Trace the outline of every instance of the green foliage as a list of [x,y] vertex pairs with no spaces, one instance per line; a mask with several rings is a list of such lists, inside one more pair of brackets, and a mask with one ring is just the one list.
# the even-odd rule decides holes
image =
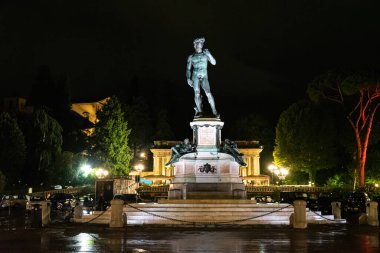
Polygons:
[[312,104],[308,101],[301,101],[294,104],[281,114],[276,130],[276,144],[274,152],[275,163],[279,166],[283,166],[289,168],[291,172],[298,171],[308,172],[310,181],[315,182],[315,175],[318,170],[331,168],[337,165],[339,156],[337,155],[336,138],[337,134],[332,114],[327,113],[322,106],[317,106]]
[[59,123],[47,113],[45,109],[38,109],[34,115],[34,126],[36,137],[36,151],[39,161],[38,169],[47,172],[48,168],[52,165],[56,156],[61,153],[62,139],[62,132],[63,130]]
[[143,97],[134,97],[130,105],[126,107],[126,118],[130,128],[132,129],[132,131],[129,138],[129,142],[134,151],[140,148],[145,146],[151,142],[152,132],[153,134],[152,122],[149,113],[149,109],[148,105]]
[[167,112],[166,110],[160,110],[157,116],[157,121],[155,135],[155,139],[158,140],[173,140],[174,138],[174,133],[172,132],[168,117]]
[[354,178],[354,186],[355,188],[358,176],[360,176],[360,186],[363,187],[365,183],[365,173],[367,158],[367,147],[373,142],[372,133],[373,125],[376,121],[375,117],[377,110],[380,106],[380,75],[376,70],[354,71],[345,71],[339,70],[328,72],[315,79],[309,86],[307,92],[312,100],[317,101],[325,100],[339,104],[345,112],[344,114],[345,118],[352,128],[354,137],[356,141],[356,148],[352,151],[352,156],[354,160],[353,172]]
[[251,114],[237,120],[232,126],[233,132],[233,138],[237,140],[258,140],[263,147],[263,150],[260,155],[260,159],[261,167],[265,167],[273,161],[273,156],[272,156],[274,144],[275,135],[274,131],[274,127],[270,125],[270,124],[266,119],[259,115],[255,114]]
[[24,164],[26,153],[26,147],[24,135],[20,129],[16,120],[12,118],[9,114],[4,112],[0,116],[0,169],[7,178],[9,183],[13,183],[19,176]]
[[95,182],[95,178],[96,178],[95,174],[90,174],[86,176],[84,176],[82,170],[81,171],[82,166],[89,163],[88,158],[88,157],[82,154],[79,153],[74,155],[72,161],[72,165],[73,169],[75,172],[74,184],[77,185],[84,185],[91,184],[91,185]]
[[49,181],[52,185],[53,184],[72,185],[75,179],[76,175],[76,168],[74,168],[73,163],[73,159],[74,155],[72,152],[64,151],[58,154],[57,154],[56,158],[52,167],[53,168],[49,170]]
[[334,176],[328,179],[326,183],[327,186],[332,187],[342,187],[344,186],[344,182],[341,175],[334,175]]
[[128,139],[131,131],[128,127],[128,123],[125,118],[125,115],[120,102],[116,97],[112,97],[108,101],[97,114],[99,121],[95,126],[94,134],[91,137],[92,149],[91,151],[93,160],[97,162],[97,164],[109,170],[111,175],[115,176],[128,174],[130,168],[129,166],[131,158],[131,151],[128,145]]

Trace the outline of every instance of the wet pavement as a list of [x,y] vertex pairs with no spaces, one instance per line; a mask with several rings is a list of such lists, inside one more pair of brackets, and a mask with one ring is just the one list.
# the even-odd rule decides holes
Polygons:
[[157,228],[129,227],[117,229],[112,229],[107,226],[88,224],[76,224],[56,221],[45,228],[31,228],[28,219],[5,217],[0,217],[0,252],[187,252],[257,252],[261,253],[272,252],[321,252],[325,253],[334,252],[361,252],[370,253],[380,252],[380,227],[374,227],[345,224],[333,225],[311,225],[306,229],[295,229],[285,226],[260,226],[248,228],[227,227],[221,228]]

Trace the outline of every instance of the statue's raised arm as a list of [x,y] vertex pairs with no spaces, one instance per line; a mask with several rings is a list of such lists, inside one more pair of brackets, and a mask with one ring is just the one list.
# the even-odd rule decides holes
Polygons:
[[208,49],[205,49],[203,50],[207,57],[208,57],[208,61],[213,65],[216,65],[216,61],[215,59],[209,51]]
[[220,116],[217,112],[214,99],[211,93],[208,79],[207,66],[209,61],[212,65],[216,65],[216,60],[207,49],[202,50],[205,40],[204,38],[198,38],[193,41],[195,51],[196,52],[189,56],[187,61],[186,76],[188,85],[194,88],[195,98],[195,103],[196,107],[194,108],[196,112],[195,118],[203,117],[202,103],[202,99],[200,87],[203,89],[207,97],[213,114],[215,118],[219,118]]

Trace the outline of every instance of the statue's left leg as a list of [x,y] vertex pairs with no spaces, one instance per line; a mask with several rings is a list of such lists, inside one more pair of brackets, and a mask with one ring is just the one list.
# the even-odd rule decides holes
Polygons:
[[204,78],[202,83],[202,87],[205,92],[206,95],[211,108],[214,115],[214,116],[219,117],[219,115],[216,110],[215,103],[214,99],[211,93],[209,83],[208,78]]

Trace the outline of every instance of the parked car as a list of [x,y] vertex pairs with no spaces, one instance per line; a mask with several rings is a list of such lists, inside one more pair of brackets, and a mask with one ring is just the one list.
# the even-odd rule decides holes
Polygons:
[[96,203],[94,194],[88,194],[79,198],[82,209],[88,213],[95,210],[96,208]]
[[1,208],[9,208],[9,207],[17,209],[25,209],[26,207],[27,200],[28,200],[26,195],[20,194],[11,194],[7,195],[4,195],[2,198],[0,205]]
[[124,204],[129,203],[136,203],[141,202],[141,199],[139,195],[137,194],[115,194],[113,199],[120,199],[124,201]]
[[74,208],[76,204],[76,200],[75,198],[72,194],[64,193],[54,193],[48,198],[51,202],[51,209],[54,210],[66,210]]
[[294,204],[292,203],[296,200],[303,200],[307,201],[308,199],[308,194],[304,192],[281,192],[280,195],[280,203],[285,203]]
[[26,204],[26,210],[31,210],[33,209],[33,205],[36,204],[41,204],[42,202],[46,202],[47,200],[44,195],[31,195],[27,201]]
[[345,203],[345,210],[346,212],[355,213],[366,213],[366,209],[370,201],[370,199],[367,194],[368,193],[362,192],[354,192],[350,194]]
[[318,198],[318,209],[321,213],[323,215],[332,215],[332,209],[331,202],[335,200],[334,199],[331,193],[321,193]]
[[256,201],[256,203],[274,203],[273,199],[269,196],[263,196],[259,195],[261,196],[255,196],[254,198]]

